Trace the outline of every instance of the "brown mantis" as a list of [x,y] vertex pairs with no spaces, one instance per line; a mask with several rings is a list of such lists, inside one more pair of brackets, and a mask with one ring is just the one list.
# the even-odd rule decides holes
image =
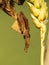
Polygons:
[[29,27],[28,20],[22,12],[20,12],[20,14],[17,13],[14,7],[14,5],[15,3],[19,5],[23,5],[23,4],[25,0],[0,0],[0,8],[6,13],[10,16],[14,18],[15,20],[16,18],[16,22],[13,22],[15,23],[11,26],[12,28],[13,29],[18,32],[22,34],[25,40],[25,50],[26,52],[29,46],[30,36],[29,29],[30,31]]

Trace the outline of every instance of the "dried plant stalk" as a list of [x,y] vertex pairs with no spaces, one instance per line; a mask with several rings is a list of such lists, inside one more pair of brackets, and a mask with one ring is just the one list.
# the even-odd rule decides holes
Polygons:
[[28,0],[30,1],[26,3],[28,4],[31,11],[31,16],[33,20],[33,22],[38,29],[39,27],[40,31],[41,43],[41,65],[44,65],[44,51],[45,49],[44,42],[46,30],[46,26],[48,14],[47,6],[45,1],[43,0]]

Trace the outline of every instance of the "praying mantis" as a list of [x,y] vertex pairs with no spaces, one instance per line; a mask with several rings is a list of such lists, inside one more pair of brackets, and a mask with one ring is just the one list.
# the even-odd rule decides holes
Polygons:
[[23,13],[24,12],[17,13],[15,8],[14,7],[15,3],[19,5],[20,6],[21,4],[22,6],[25,0],[0,0],[0,8],[7,14],[11,17],[13,17],[16,21],[16,23],[15,21],[11,27],[12,29],[18,32],[23,35],[23,37],[25,41],[25,49],[24,47],[25,52],[27,52],[27,48],[28,50],[30,43],[29,45],[30,39],[30,35],[29,31],[30,31],[28,19],[26,17]]

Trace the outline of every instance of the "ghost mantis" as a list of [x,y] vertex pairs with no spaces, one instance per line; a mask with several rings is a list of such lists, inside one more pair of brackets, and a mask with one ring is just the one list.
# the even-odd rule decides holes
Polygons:
[[27,53],[27,50],[30,44],[29,43],[30,39],[29,26],[28,20],[25,15],[24,15],[22,11],[19,13],[17,13],[15,7],[14,8],[15,3],[20,6],[20,5],[24,5],[22,4],[26,1],[24,0],[0,0],[0,8],[7,14],[11,17],[12,17],[17,21],[15,22],[14,23],[11,27],[12,29],[18,32],[23,35],[23,36],[25,40],[25,48],[24,49]]
[[41,43],[41,65],[44,65],[44,53],[45,49],[44,42],[46,30],[46,26],[48,14],[48,10],[46,9],[48,9],[45,1],[43,0],[28,0],[30,1],[26,3],[28,4],[31,11],[31,16],[33,20],[33,24],[34,23],[36,27],[40,29],[40,33]]

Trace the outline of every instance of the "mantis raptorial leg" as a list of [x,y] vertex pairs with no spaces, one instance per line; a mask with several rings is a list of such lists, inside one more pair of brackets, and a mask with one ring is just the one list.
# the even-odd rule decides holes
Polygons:
[[12,29],[22,34],[25,41],[25,49],[24,47],[25,52],[27,52],[30,45],[30,35],[29,31],[30,31],[28,20],[25,15],[21,12],[18,14],[17,15],[17,19],[12,26]]

